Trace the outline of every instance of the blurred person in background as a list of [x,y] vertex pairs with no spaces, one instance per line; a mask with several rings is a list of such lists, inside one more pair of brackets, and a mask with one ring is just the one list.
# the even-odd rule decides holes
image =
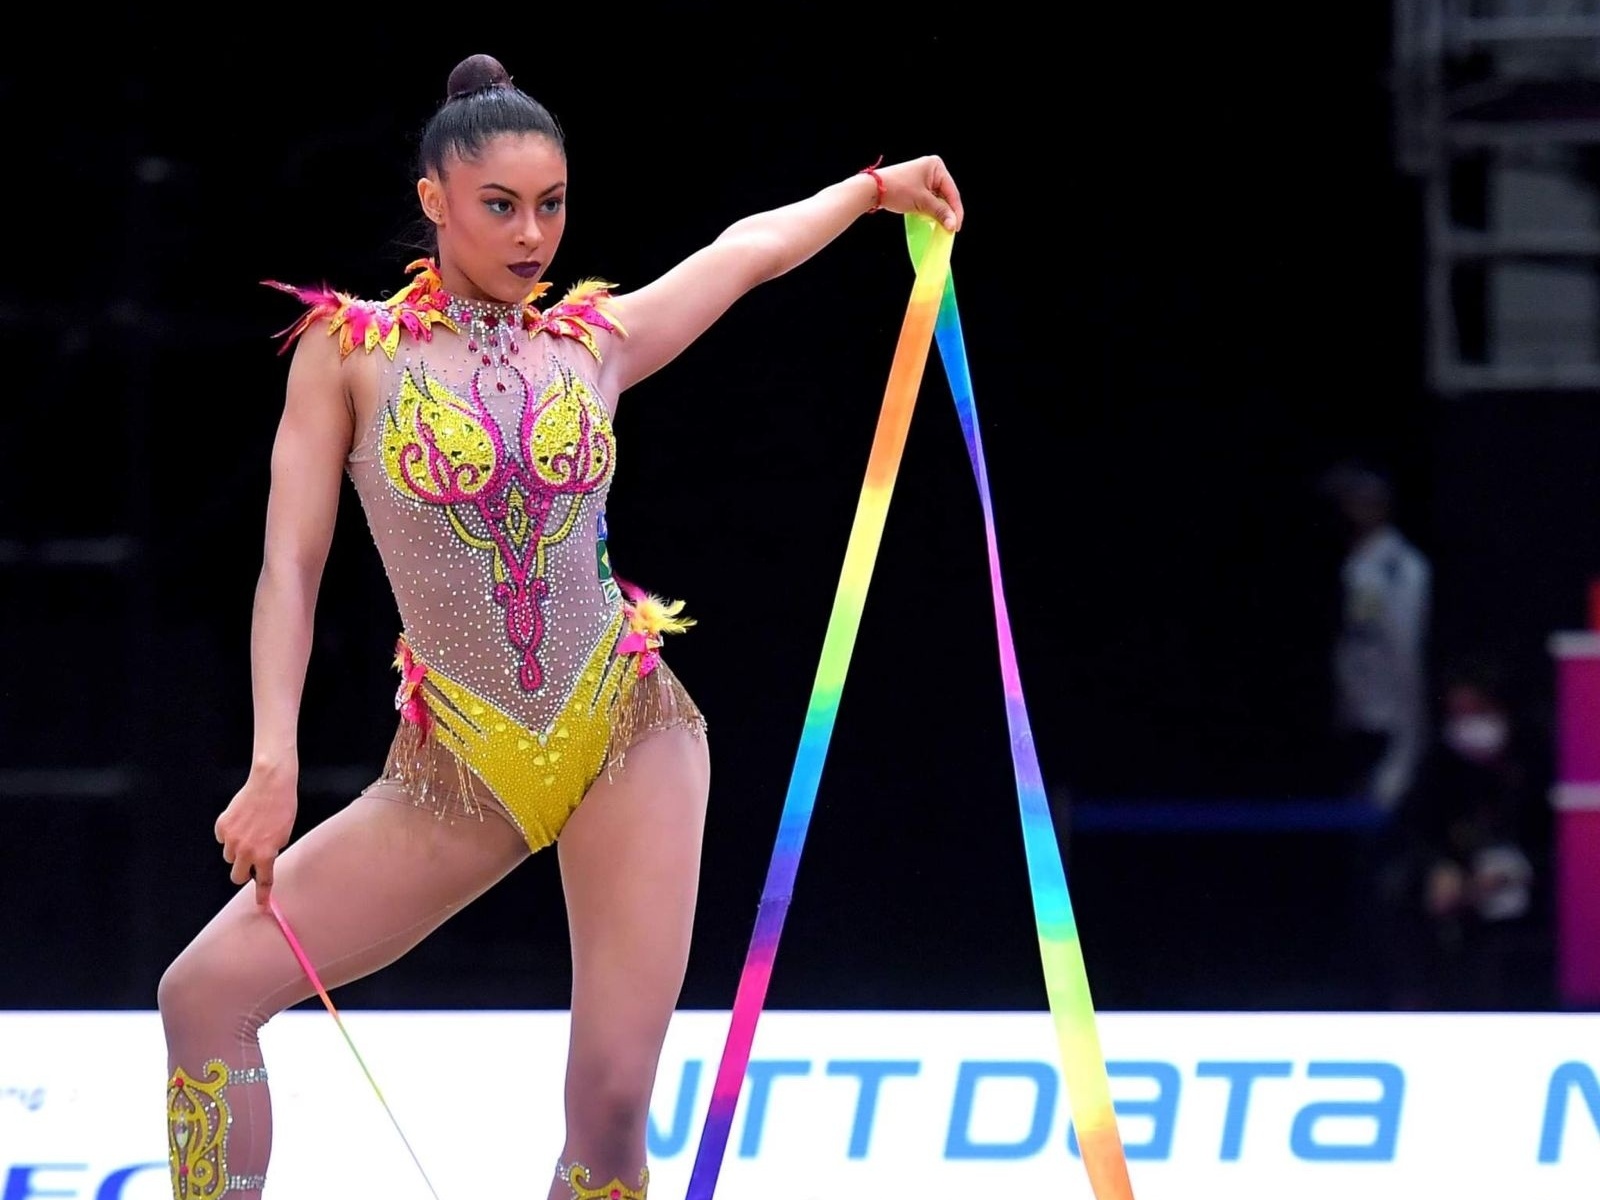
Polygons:
[[1340,569],[1341,606],[1332,659],[1336,786],[1345,794],[1362,798],[1390,813],[1412,785],[1427,743],[1426,649],[1431,601],[1431,563],[1392,522],[1393,490],[1386,476],[1363,464],[1343,463],[1329,470],[1322,479],[1322,493],[1335,507],[1346,547]]
[[1518,992],[1514,963],[1534,910],[1535,867],[1529,853],[1530,802],[1535,788],[1528,747],[1520,736],[1502,685],[1484,671],[1467,669],[1452,674],[1442,694],[1440,732],[1389,828],[1378,896],[1387,1006],[1395,1008],[1493,1010],[1506,1006]]

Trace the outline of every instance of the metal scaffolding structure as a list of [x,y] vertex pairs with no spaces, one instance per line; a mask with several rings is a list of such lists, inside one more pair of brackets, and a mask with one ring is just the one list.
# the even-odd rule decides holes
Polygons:
[[1600,0],[1395,0],[1393,82],[1397,104],[1395,150],[1400,166],[1421,180],[1426,248],[1427,378],[1434,391],[1448,396],[1484,392],[1547,392],[1600,388],[1600,31]]

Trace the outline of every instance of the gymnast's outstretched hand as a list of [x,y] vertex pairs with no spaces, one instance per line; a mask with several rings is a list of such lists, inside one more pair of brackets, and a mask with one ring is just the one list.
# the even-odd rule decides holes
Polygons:
[[883,209],[899,214],[915,212],[929,216],[953,233],[961,228],[964,212],[958,188],[939,156],[926,156],[920,158],[876,169],[884,184],[884,193],[880,202]]

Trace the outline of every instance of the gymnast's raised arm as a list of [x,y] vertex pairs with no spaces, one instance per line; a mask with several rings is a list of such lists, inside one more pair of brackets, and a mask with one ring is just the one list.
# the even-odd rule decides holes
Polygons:
[[615,396],[671,361],[708,329],[736,300],[758,285],[792,270],[830,243],[861,216],[878,208],[895,213],[924,212],[953,232],[960,228],[964,211],[956,185],[939,157],[929,156],[867,171],[833,184],[800,201],[748,216],[728,227],[720,236],[641,289],[611,298],[611,310],[627,334],[610,349],[601,381],[607,394]]

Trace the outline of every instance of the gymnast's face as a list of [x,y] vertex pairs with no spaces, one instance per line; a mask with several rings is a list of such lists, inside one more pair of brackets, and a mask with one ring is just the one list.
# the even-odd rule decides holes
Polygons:
[[430,175],[418,181],[418,194],[425,214],[437,230],[441,275],[446,289],[462,297],[517,303],[526,298],[547,269],[559,245],[565,222],[566,164],[562,150],[549,139],[539,134],[502,134],[489,141],[475,158],[450,157],[442,177]]

